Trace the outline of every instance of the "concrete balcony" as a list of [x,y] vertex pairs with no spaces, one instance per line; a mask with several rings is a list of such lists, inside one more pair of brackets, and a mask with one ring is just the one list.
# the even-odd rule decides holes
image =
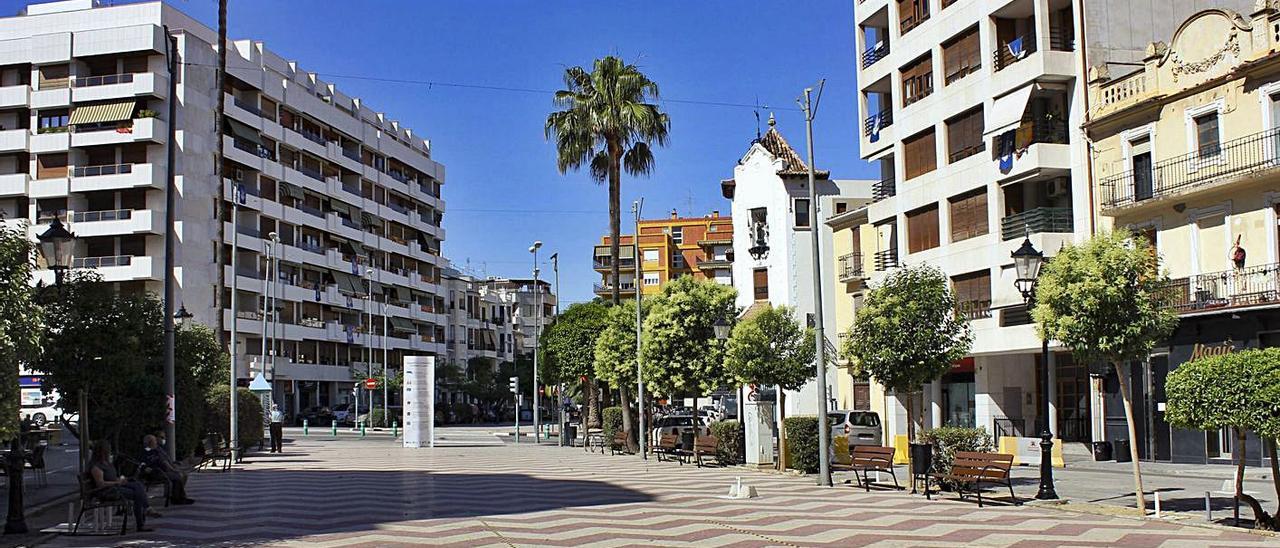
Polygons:
[[334,233],[347,239],[358,241],[363,239],[363,233],[358,222],[340,217],[337,213],[331,212],[326,215],[326,228],[328,232]]
[[225,157],[255,170],[264,171],[264,158],[256,152],[248,150],[249,146],[239,147],[236,146],[236,140],[227,134],[223,139],[223,153]]
[[0,175],[0,197],[17,196],[23,196],[28,194],[30,179],[28,174],[19,173],[13,174]]
[[27,150],[31,133],[25,129],[8,130],[0,131],[0,153],[22,152]]
[[145,142],[161,144],[166,143],[168,136],[168,128],[165,122],[154,117],[133,120],[131,126],[112,129],[105,129],[94,131],[77,131],[72,133],[70,144],[74,147],[82,147],[125,144],[139,142]]
[[161,99],[167,98],[169,83],[167,75],[153,73],[126,73],[120,74],[75,78],[72,80],[71,97],[72,102],[84,102],[137,97],[153,97]]
[[25,85],[4,86],[0,88],[0,109],[19,108],[24,108],[29,104],[31,91],[31,86]]
[[71,106],[71,89],[68,87],[54,87],[47,89],[40,89],[31,91],[29,102],[32,109],[67,107]]
[[125,256],[85,257],[73,257],[72,268],[77,269],[92,269],[99,273],[105,282],[142,281],[159,281],[163,279],[163,267],[162,260],[148,256]]
[[64,152],[68,150],[70,146],[70,137],[69,128],[64,127],[56,130],[45,130],[29,137],[29,146],[30,152],[35,153]]
[[261,130],[263,123],[263,119],[259,108],[247,102],[236,99],[234,96],[229,94],[224,94],[225,102],[225,110],[228,116],[246,124],[255,129]]
[[360,154],[358,150],[355,151],[345,150],[336,142],[328,142],[326,148],[326,159],[331,162],[339,164],[344,168],[356,172],[360,172],[364,169],[360,158]]
[[147,209],[135,210],[121,209],[119,210],[91,211],[76,211],[70,212],[71,223],[70,229],[79,237],[112,236],[134,234],[159,234],[163,225],[163,218],[160,212]]
[[290,128],[284,128],[283,135],[283,143],[295,148],[302,150],[318,157],[323,158],[327,156],[327,150],[325,142],[321,139],[317,140],[296,131]]
[[138,188],[163,189],[165,184],[165,172],[154,164],[116,164],[114,165],[88,166],[76,166],[71,171],[71,181],[70,188],[72,192],[84,192]]

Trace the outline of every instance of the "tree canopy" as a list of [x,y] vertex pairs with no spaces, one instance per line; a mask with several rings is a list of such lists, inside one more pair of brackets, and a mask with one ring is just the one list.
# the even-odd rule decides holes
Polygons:
[[650,308],[644,323],[641,353],[646,384],[654,393],[672,395],[683,392],[710,392],[727,380],[724,371],[724,341],[716,339],[713,328],[717,321],[733,322],[736,315],[736,291],[731,287],[707,280],[697,280],[690,276],[684,276],[666,284],[658,296],[650,299]]
[[595,351],[595,341],[605,326],[608,310],[603,303],[593,301],[582,303],[575,303],[564,310],[551,325],[545,328],[539,341],[543,351],[542,355],[547,363],[543,371],[547,382],[574,382],[583,376],[590,376],[594,374]]
[[1125,230],[1096,235],[1083,244],[1065,247],[1043,265],[1036,290],[1036,305],[1032,313],[1043,337],[1059,341],[1072,350],[1079,363],[1115,363],[1146,358],[1156,343],[1168,337],[1178,323],[1177,312],[1165,305],[1169,294],[1168,277],[1161,274],[1151,244]]
[[973,338],[969,322],[958,314],[956,302],[946,275],[936,268],[929,266],[912,266],[898,269],[890,273],[879,286],[872,288],[857,313],[854,324],[842,347],[842,352],[856,368],[890,389],[909,392],[939,378],[971,350]]
[[790,307],[775,307],[770,305],[756,314],[737,323],[727,343],[725,359],[727,374],[742,384],[778,385],[787,390],[796,390],[815,377],[814,358],[816,353],[814,329],[802,328]]
[[[594,352],[594,369],[596,377],[615,388],[636,386],[636,311],[635,300],[626,300],[621,304],[609,308],[604,328],[596,340]],[[650,300],[642,300],[642,315],[648,311]]]
[[1226,427],[1234,427],[1255,432],[1265,439],[1274,439],[1280,435],[1280,348],[1242,350],[1226,354],[1209,356],[1186,362],[1168,374],[1165,386],[1167,401],[1165,420],[1177,427],[1198,430],[1215,430]]
[[8,440],[17,434],[20,399],[20,390],[18,376],[20,366],[32,360],[39,352],[40,344],[41,309],[35,304],[30,283],[34,261],[34,248],[27,236],[25,224],[15,227],[0,225],[0,418],[0,440]]

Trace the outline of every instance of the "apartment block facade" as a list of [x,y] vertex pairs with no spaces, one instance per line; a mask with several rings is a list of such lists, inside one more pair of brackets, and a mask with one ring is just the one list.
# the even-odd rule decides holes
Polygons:
[[503,295],[505,301],[510,303],[516,355],[532,356],[537,343],[535,332],[539,337],[541,332],[555,320],[558,308],[558,296],[554,293],[551,281],[546,279],[520,278],[492,278],[491,286]]
[[[1182,462],[1229,462],[1238,450],[1233,431],[1189,431],[1172,427],[1163,419],[1165,377],[1183,364],[1203,356],[1280,345],[1280,232],[1280,32],[1280,3],[1271,0],[1246,13],[1219,8],[1196,12],[1163,41],[1150,43],[1138,70],[1119,75],[1099,66],[1089,73],[1090,116],[1086,126],[1095,154],[1095,192],[1101,229],[1127,229],[1153,242],[1161,268],[1171,277],[1173,300],[1170,304],[1182,316],[1178,329],[1147,358],[1132,369],[1139,455],[1148,460]],[[1092,427],[1099,440],[1128,439],[1114,370],[1100,370],[1089,393],[1097,413]],[[1246,460],[1260,465],[1258,439],[1246,441]]]
[[[640,279],[642,284],[642,294],[657,294],[667,282],[684,275],[713,280],[724,285],[732,285],[733,242],[733,220],[714,211],[705,217],[680,217],[676,210],[672,210],[669,218],[641,220],[639,224],[641,263]],[[637,279],[634,234],[625,234],[620,236],[619,261],[619,285],[624,297],[634,294]],[[611,271],[612,259],[609,236],[604,236],[593,252],[593,267],[601,276],[601,282],[594,286],[595,295],[610,298],[613,284]]]
[[[1047,255],[1088,236],[1096,227],[1089,176],[1089,151],[1082,129],[1088,107],[1085,66],[1098,65],[1120,69],[1143,57],[1147,44],[1178,26],[1200,3],[1145,0],[856,0],[861,157],[879,164],[881,175],[864,225],[849,231],[850,244],[862,247],[860,269],[873,283],[900,265],[930,264],[943,270],[951,279],[963,313],[971,320],[975,336],[974,351],[914,403],[891,395],[887,404],[886,437],[900,441],[906,430],[906,404],[916,406],[926,425],[982,426],[999,436],[1031,437],[1045,420],[1061,440],[1088,441],[1092,436],[1088,370],[1062,348],[1052,348],[1047,364],[1040,363],[1040,342],[1014,283],[1011,253],[1026,238]],[[1051,379],[1048,387],[1039,386],[1037,370],[1048,365]],[[1043,397],[1053,407],[1049,417],[1036,416]],[[1213,4],[1252,5],[1252,0],[1227,0]]]
[[[88,0],[33,4],[18,16],[0,19],[0,193],[5,222],[29,222],[32,238],[57,217],[77,236],[73,269],[93,269],[121,291],[162,292],[165,233],[172,228],[178,241],[174,259],[178,298],[198,323],[215,326],[221,313],[228,338],[233,321],[238,331],[237,374],[243,381],[265,373],[289,413],[310,405],[335,405],[349,399],[353,380],[400,364],[404,354],[444,355],[447,318],[441,281],[444,167],[431,158],[430,142],[253,40],[228,42],[226,87],[216,89],[216,32],[160,1],[105,7]],[[165,227],[165,191],[172,184],[177,192],[174,227]],[[179,64],[175,83],[166,68],[171,35]],[[167,146],[176,146],[175,179],[167,180]],[[225,129],[223,158],[214,158],[218,123]],[[218,92],[224,94],[227,112],[221,121],[213,117]],[[230,310],[232,282],[237,286],[238,309]],[[49,283],[53,273],[42,269],[36,277]],[[169,116],[169,101],[177,101],[175,119]],[[225,259],[222,277],[217,269],[218,254]],[[223,226],[218,227],[217,208],[223,208]],[[214,307],[220,293],[223,311]]]

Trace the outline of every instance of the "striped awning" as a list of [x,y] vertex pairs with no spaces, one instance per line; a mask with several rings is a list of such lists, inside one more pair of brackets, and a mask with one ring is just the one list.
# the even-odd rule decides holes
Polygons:
[[330,208],[335,211],[341,214],[344,214],[349,217],[351,216],[351,206],[343,202],[335,200],[330,201]]
[[361,212],[361,220],[363,226],[371,226],[376,224],[376,217],[369,212]]
[[245,140],[261,146],[262,142],[257,130],[245,124],[233,119],[226,118],[226,127],[232,135],[240,139]]
[[394,331],[410,333],[415,333],[417,330],[413,323],[408,319],[400,317],[390,316],[388,319]]
[[69,124],[74,125],[121,121],[131,119],[136,105],[136,101],[123,101],[110,103],[80,106],[75,108],[70,115]]
[[301,200],[304,199],[305,194],[302,188],[287,182],[281,181],[279,184],[282,191],[287,195],[293,198]]
[[343,292],[350,293],[361,293],[362,291],[359,287],[362,285],[359,279],[349,274],[342,272],[333,272],[333,275],[337,283],[338,289]]

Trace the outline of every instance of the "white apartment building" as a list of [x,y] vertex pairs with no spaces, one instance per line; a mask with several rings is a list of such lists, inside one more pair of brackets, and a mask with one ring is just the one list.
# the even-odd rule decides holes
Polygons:
[[473,358],[486,358],[495,370],[500,363],[514,361],[516,347],[513,317],[512,300],[506,289],[497,287],[493,280],[468,275],[452,267],[447,267],[442,275],[443,287],[448,299],[445,335],[448,350],[443,355],[448,363],[465,369]]
[[[90,0],[71,0],[30,5],[21,15],[0,19],[0,209],[6,219],[28,221],[33,238],[58,217],[77,237],[73,267],[92,269],[121,290],[161,293],[164,276],[165,192],[171,183],[177,192],[175,275],[180,301],[199,323],[216,327],[221,313],[226,338],[234,321],[239,342],[234,366],[243,383],[263,371],[289,412],[311,405],[335,405],[349,399],[352,380],[399,365],[404,355],[444,355],[444,293],[440,285],[444,167],[432,159],[430,144],[397,122],[253,40],[228,42],[226,87],[216,90],[216,32],[161,1],[104,7]],[[179,66],[175,91],[171,91],[166,59],[170,36],[175,37]],[[222,179],[214,178],[216,123],[225,127]],[[168,145],[176,147],[175,180],[166,179]],[[214,120],[216,93],[226,94],[226,118]],[[275,298],[271,322],[262,322],[267,288]],[[261,365],[264,334],[271,338],[266,368]],[[230,310],[232,280],[238,285],[238,310]],[[279,261],[267,282],[267,250]],[[176,118],[169,119],[168,101],[178,101]],[[219,253],[226,259],[221,281],[216,262]],[[225,223],[217,226],[215,208],[224,208]],[[231,216],[233,199],[241,204],[234,225]],[[48,283],[53,273],[41,269],[37,276]],[[214,308],[219,293],[224,310]]]
[[[737,292],[737,304],[744,316],[751,314],[752,307],[762,303],[792,307],[799,322],[808,322],[814,313],[813,254],[810,230],[820,230],[820,258],[832,254],[832,231],[819,214],[817,227],[811,226],[808,169],[806,163],[775,127],[775,121],[771,115],[768,132],[753,142],[734,169],[734,178],[721,181],[722,193],[731,203],[734,236],[732,244],[732,280]],[[872,181],[832,180],[824,169],[815,172],[820,211],[852,210],[869,202]],[[817,413],[818,385],[816,379],[799,390],[785,393],[785,416]],[[747,424],[748,459],[771,457],[772,451],[755,449],[756,440],[766,439],[752,431],[761,425],[748,419]],[[834,308],[828,305],[823,310],[826,339],[834,343],[838,329],[834,322]],[[835,272],[825,261],[822,273],[823,290],[835,287]],[[837,368],[829,367],[828,374],[829,400],[835,398]]]
[[491,282],[492,287],[496,288],[513,309],[511,315],[515,339],[515,351],[517,355],[531,356],[535,348],[535,332],[539,336],[555,319],[558,299],[549,280],[528,278],[494,278]]
[[[973,352],[940,381],[926,388],[920,407],[927,427],[945,424],[983,427],[998,435],[1031,436],[1038,431],[1036,410],[1047,388],[1039,386],[1040,343],[1015,285],[1010,254],[1027,236],[1038,250],[1052,256],[1067,242],[1080,241],[1094,230],[1089,151],[1080,128],[1088,110],[1084,72],[1089,65],[1114,64],[1112,74],[1128,72],[1126,64],[1140,62],[1148,43],[1166,36],[1202,4],[1252,6],[1253,1],[1171,2],[1160,0],[856,0],[860,123],[860,157],[879,164],[881,175],[861,241],[875,241],[873,283],[899,265],[931,264],[949,274],[962,309],[972,321],[975,338]],[[1049,357],[1051,378],[1046,394],[1054,409],[1048,422],[1058,437],[1068,441],[1089,441],[1089,382],[1087,365],[1073,363],[1069,353],[1055,345]],[[888,421],[890,436],[905,435],[905,402],[894,396]]]

